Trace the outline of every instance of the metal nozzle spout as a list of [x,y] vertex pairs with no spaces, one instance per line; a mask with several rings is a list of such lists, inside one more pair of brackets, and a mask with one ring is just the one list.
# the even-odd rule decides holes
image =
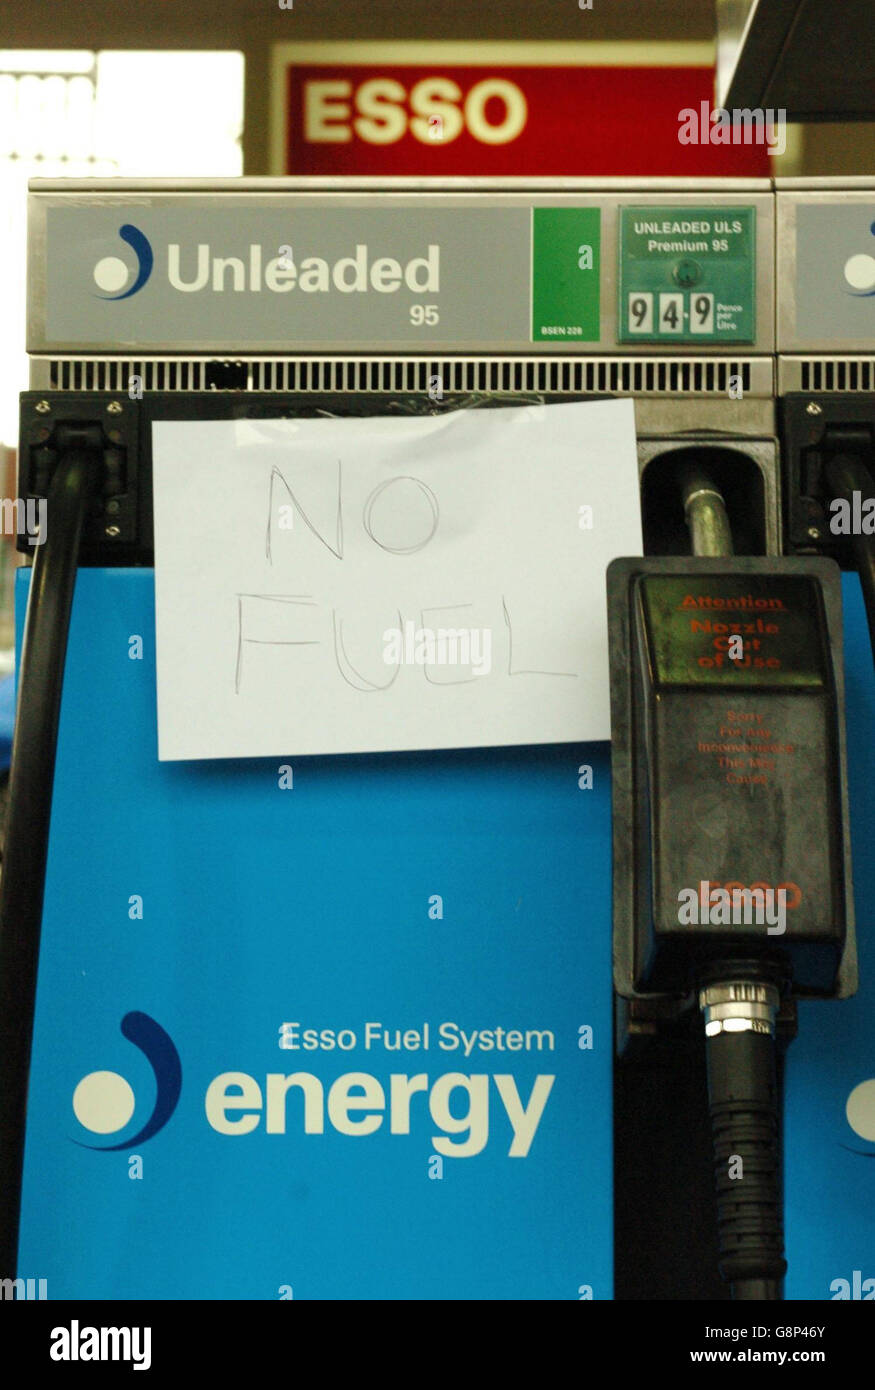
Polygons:
[[705,473],[694,471],[687,475],[682,488],[685,519],[691,535],[693,554],[697,556],[716,557],[729,556],[734,553],[731,529],[724,498]]

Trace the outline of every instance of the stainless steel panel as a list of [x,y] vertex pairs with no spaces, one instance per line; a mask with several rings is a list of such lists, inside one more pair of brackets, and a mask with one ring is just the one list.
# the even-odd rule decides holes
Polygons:
[[[752,345],[713,345],[700,351],[721,358],[746,353],[774,352],[774,304],[773,287],[774,201],[768,180],[621,180],[609,181],[581,180],[452,180],[440,185],[426,179],[354,181],[307,179],[239,180],[224,181],[31,180],[29,208],[27,347],[33,353],[131,352],[138,344],[49,342],[46,332],[46,211],[52,207],[117,207],[119,211],[145,207],[208,206],[220,199],[222,207],[254,208],[268,198],[270,207],[294,209],[322,204],[351,209],[404,207],[482,208],[487,192],[489,207],[598,207],[602,208],[601,343],[591,351],[662,357],[690,356],[690,344],[617,345],[617,250],[618,208],[624,204],[731,207],[744,205],[756,208],[756,342]],[[518,351],[545,357],[568,355],[569,345],[561,342],[467,342],[449,350],[469,353]],[[314,340],[295,344],[301,353],[343,353],[347,344]],[[232,336],[221,341],[200,341],[189,350],[226,355],[236,349]],[[178,344],[171,341],[140,346],[150,354],[178,351]],[[411,350],[406,343],[380,342],[373,349],[382,353]]]
[[[852,179],[827,178],[776,181],[776,340],[778,354],[794,354],[820,350],[832,354],[849,352],[855,354],[865,353],[870,344],[875,349],[875,307],[873,307],[871,340],[865,336],[833,336],[825,331],[806,335],[797,329],[797,218],[801,207],[833,207],[838,211],[871,207],[875,221],[875,177],[860,177]],[[825,298],[833,289],[824,282],[819,287]],[[875,238],[871,247],[875,252]]]

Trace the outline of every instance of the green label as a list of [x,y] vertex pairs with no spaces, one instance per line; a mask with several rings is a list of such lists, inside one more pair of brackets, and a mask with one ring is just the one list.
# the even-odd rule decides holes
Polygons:
[[628,207],[621,209],[620,225],[618,339],[622,342],[694,343],[754,342],[755,333],[755,208]]
[[561,341],[598,342],[600,337],[600,210],[596,208],[533,208],[532,304],[532,341]]

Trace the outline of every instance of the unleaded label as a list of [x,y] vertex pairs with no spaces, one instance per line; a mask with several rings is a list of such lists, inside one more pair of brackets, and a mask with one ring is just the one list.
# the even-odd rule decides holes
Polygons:
[[46,211],[46,340],[31,342],[31,350],[56,347],[273,350],[336,348],[457,348],[493,343],[520,347],[532,342],[599,343],[600,212],[599,208],[396,206],[225,204],[206,199],[173,206],[133,201],[102,206],[51,207]]
[[621,343],[654,342],[665,344],[752,343],[755,339],[755,208],[625,207],[620,212],[618,336]]

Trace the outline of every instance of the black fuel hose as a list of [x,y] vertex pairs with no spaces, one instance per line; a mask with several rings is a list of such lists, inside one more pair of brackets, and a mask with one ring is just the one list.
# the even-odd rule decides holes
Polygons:
[[98,451],[74,446],[60,456],[48,495],[46,533],[37,546],[32,572],[18,680],[17,704],[9,783],[8,814],[0,889],[0,1278],[16,1278],[27,1101],[41,928],[57,740],[68,633],[83,526],[101,468]]
[[[824,475],[828,488],[837,496],[852,504],[854,491],[868,498],[875,496],[875,484],[869,471],[862,460],[852,454],[837,454],[824,463]],[[867,616],[873,660],[875,660],[875,536],[853,532],[849,539],[859,577]]]

